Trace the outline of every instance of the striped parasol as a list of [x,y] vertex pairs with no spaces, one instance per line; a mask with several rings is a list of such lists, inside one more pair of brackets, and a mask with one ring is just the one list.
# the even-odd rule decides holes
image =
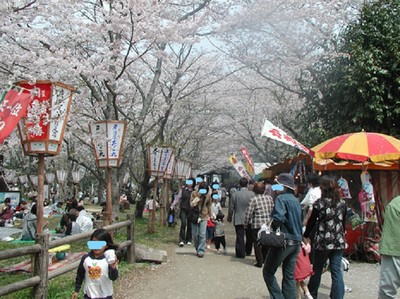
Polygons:
[[400,159],[400,140],[388,135],[378,133],[366,132],[359,132],[357,133],[352,133],[341,135],[325,141],[311,149],[315,153],[314,160],[316,161],[336,158],[337,159],[363,162],[370,161],[374,163],[395,161]]

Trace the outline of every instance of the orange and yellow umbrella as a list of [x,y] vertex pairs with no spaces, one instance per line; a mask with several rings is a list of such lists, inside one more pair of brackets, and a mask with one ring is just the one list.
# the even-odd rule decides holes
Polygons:
[[356,133],[352,133],[341,135],[325,141],[311,149],[315,153],[314,160],[316,161],[336,158],[342,160],[347,160],[363,162],[370,161],[374,163],[395,161],[400,159],[400,140],[388,135],[378,133],[366,132],[360,132]]

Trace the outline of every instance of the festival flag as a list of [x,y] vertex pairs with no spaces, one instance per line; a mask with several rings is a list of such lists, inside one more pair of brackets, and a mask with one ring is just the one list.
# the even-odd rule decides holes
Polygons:
[[242,155],[245,159],[247,163],[246,164],[246,168],[249,174],[253,175],[255,174],[254,165],[250,157],[250,155],[246,147],[244,147],[240,149],[240,151]]
[[236,156],[237,155],[232,154],[228,159],[234,167],[237,172],[238,172],[241,177],[245,177],[249,180],[253,179],[252,178],[246,170],[242,162],[237,159]]
[[273,139],[294,147],[306,153],[312,157],[314,156],[314,152],[309,149],[293,138],[285,133],[284,131],[277,127],[267,120],[265,120],[262,130],[261,135],[262,136]]
[[9,136],[16,126],[22,117],[26,115],[28,107],[32,100],[30,91],[25,90],[17,91],[11,88],[5,95],[1,96],[2,100],[0,104],[0,144]]

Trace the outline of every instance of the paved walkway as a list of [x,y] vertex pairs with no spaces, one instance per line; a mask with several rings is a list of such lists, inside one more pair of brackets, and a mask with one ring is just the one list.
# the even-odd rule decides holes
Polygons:
[[[234,247],[235,235],[233,225],[226,223],[226,235],[228,251],[227,255],[216,254],[215,250],[209,250],[203,258],[198,258],[192,246],[170,248],[167,262],[161,265],[154,265],[151,271],[143,271],[143,275],[125,275],[119,280],[115,298],[180,299],[202,299],[206,298],[231,299],[265,299],[269,298],[268,292],[262,276],[262,270],[253,266],[255,260],[254,255],[241,259],[234,258]],[[352,288],[352,292],[346,294],[345,298],[364,299],[376,299],[379,274],[379,265],[352,262],[350,266],[350,271],[345,277],[346,284]],[[319,299],[329,299],[330,283],[330,276],[327,272],[323,276]],[[276,279],[281,280],[280,270]],[[174,228],[178,232],[179,224]]]

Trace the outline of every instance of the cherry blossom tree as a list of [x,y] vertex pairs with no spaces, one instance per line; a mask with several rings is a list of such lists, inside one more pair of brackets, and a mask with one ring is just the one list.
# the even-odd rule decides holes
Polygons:
[[[212,34],[232,12],[235,1],[134,1],[49,1],[40,0],[36,1],[9,1],[2,4],[2,41],[8,46],[1,49],[2,58],[0,68],[3,78],[8,80],[28,79],[32,81],[43,78],[62,81],[77,87],[80,93],[75,96],[66,138],[67,155],[70,160],[91,170],[92,175],[97,174],[92,156],[87,123],[103,119],[125,119],[130,123],[126,138],[125,161],[143,187],[148,181],[144,148],[147,143],[170,142],[176,147],[185,142],[165,137],[166,128],[171,129],[173,125],[169,116],[176,102],[189,100],[206,108],[208,103],[201,103],[206,97],[206,88],[219,80],[215,75],[207,76],[207,68],[210,64],[202,53],[190,50],[183,61],[178,62],[182,55],[176,55],[175,49],[190,47],[199,42],[202,36]],[[174,94],[171,88],[181,90],[181,94]],[[201,147],[196,147],[194,156],[199,153]],[[204,125],[209,122],[200,117]],[[201,60],[204,66],[196,66]],[[144,187],[143,196],[147,193]],[[132,155],[137,159],[131,160]],[[182,96],[184,90],[187,94]]]
[[335,35],[339,33],[340,29],[356,16],[362,1],[292,1],[249,1],[246,6],[240,13],[240,22],[235,22],[221,35],[221,39],[213,44],[225,54],[230,65],[236,65],[240,71],[230,78],[235,86],[236,100],[229,101],[230,118],[239,125],[233,126],[230,134],[242,140],[260,161],[274,162],[281,161],[283,156],[288,153],[288,147],[280,145],[273,141],[267,141],[260,139],[259,134],[263,119],[267,118],[298,140],[302,140],[301,132],[296,118],[300,109],[305,109],[298,80],[302,71],[324,54],[333,50],[328,41]]

